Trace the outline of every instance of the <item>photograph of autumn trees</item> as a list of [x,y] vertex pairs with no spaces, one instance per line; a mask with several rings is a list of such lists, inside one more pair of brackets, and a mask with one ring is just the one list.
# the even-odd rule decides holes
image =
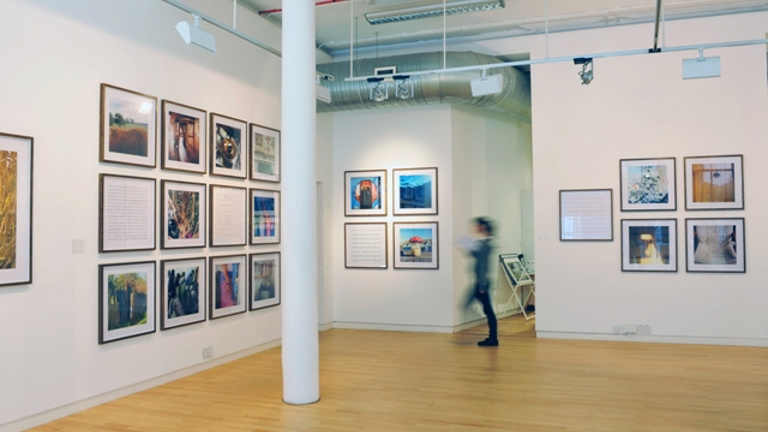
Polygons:
[[134,101],[121,99],[114,97],[109,102],[109,151],[112,152],[145,157],[148,155],[148,132],[149,114],[152,107],[145,107],[146,104],[138,104]]
[[129,272],[127,273],[112,274],[108,276],[108,330],[112,330],[134,326],[147,323],[147,274],[143,272]]
[[11,269],[16,268],[17,204],[17,165],[18,153],[11,151],[4,151],[0,150],[0,269]]

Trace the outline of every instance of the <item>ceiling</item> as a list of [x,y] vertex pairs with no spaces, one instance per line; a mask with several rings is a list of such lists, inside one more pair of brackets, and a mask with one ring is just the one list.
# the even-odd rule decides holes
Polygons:
[[[449,45],[457,42],[544,33],[546,21],[550,32],[655,21],[656,0],[506,0],[506,8],[499,10],[465,14],[447,17],[445,21],[446,40]],[[363,18],[365,13],[395,8],[426,4],[442,4],[441,0],[320,0],[316,12],[316,40],[318,48],[332,57],[348,56],[351,27],[357,55],[375,51],[394,51],[398,49],[443,46],[443,17],[414,20],[398,23],[371,25]],[[768,10],[768,0],[673,0],[663,2],[663,9],[666,19],[674,19]],[[282,17],[282,0],[238,0],[242,4],[256,12],[261,12],[261,16],[280,25]],[[270,14],[263,11],[278,10]]]

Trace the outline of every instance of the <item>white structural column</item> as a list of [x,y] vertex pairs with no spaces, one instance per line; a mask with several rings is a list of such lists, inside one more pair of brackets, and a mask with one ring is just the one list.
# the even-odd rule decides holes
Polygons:
[[282,297],[283,329],[282,333],[283,401],[290,404],[309,404],[319,401],[319,364],[317,278],[316,173],[315,42],[315,2],[306,0],[283,0],[282,47],[282,153],[283,164],[282,207],[283,283]]

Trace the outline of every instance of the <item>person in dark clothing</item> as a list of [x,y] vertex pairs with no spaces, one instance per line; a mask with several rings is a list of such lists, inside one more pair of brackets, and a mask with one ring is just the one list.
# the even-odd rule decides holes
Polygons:
[[490,282],[488,276],[491,252],[493,248],[492,241],[494,228],[490,220],[485,217],[479,217],[474,220],[477,233],[480,237],[472,246],[469,252],[475,260],[474,267],[475,282],[473,290],[473,294],[469,302],[476,300],[482,304],[484,312],[486,316],[489,328],[489,336],[485,340],[478,342],[478,346],[489,346],[494,347],[499,345],[497,334],[497,319],[492,304],[490,293]]

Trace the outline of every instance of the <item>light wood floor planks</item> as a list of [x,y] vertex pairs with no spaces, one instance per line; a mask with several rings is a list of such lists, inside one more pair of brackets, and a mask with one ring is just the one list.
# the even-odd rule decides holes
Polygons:
[[321,364],[321,402],[312,405],[292,406],[281,403],[280,347],[52,422],[35,430],[42,431],[534,431],[634,432],[661,431],[768,431],[768,349],[760,348],[548,340],[531,339],[533,324],[515,317],[500,321],[500,348],[480,348],[474,344],[485,336],[483,327],[452,335],[419,333],[333,330],[320,334]]

